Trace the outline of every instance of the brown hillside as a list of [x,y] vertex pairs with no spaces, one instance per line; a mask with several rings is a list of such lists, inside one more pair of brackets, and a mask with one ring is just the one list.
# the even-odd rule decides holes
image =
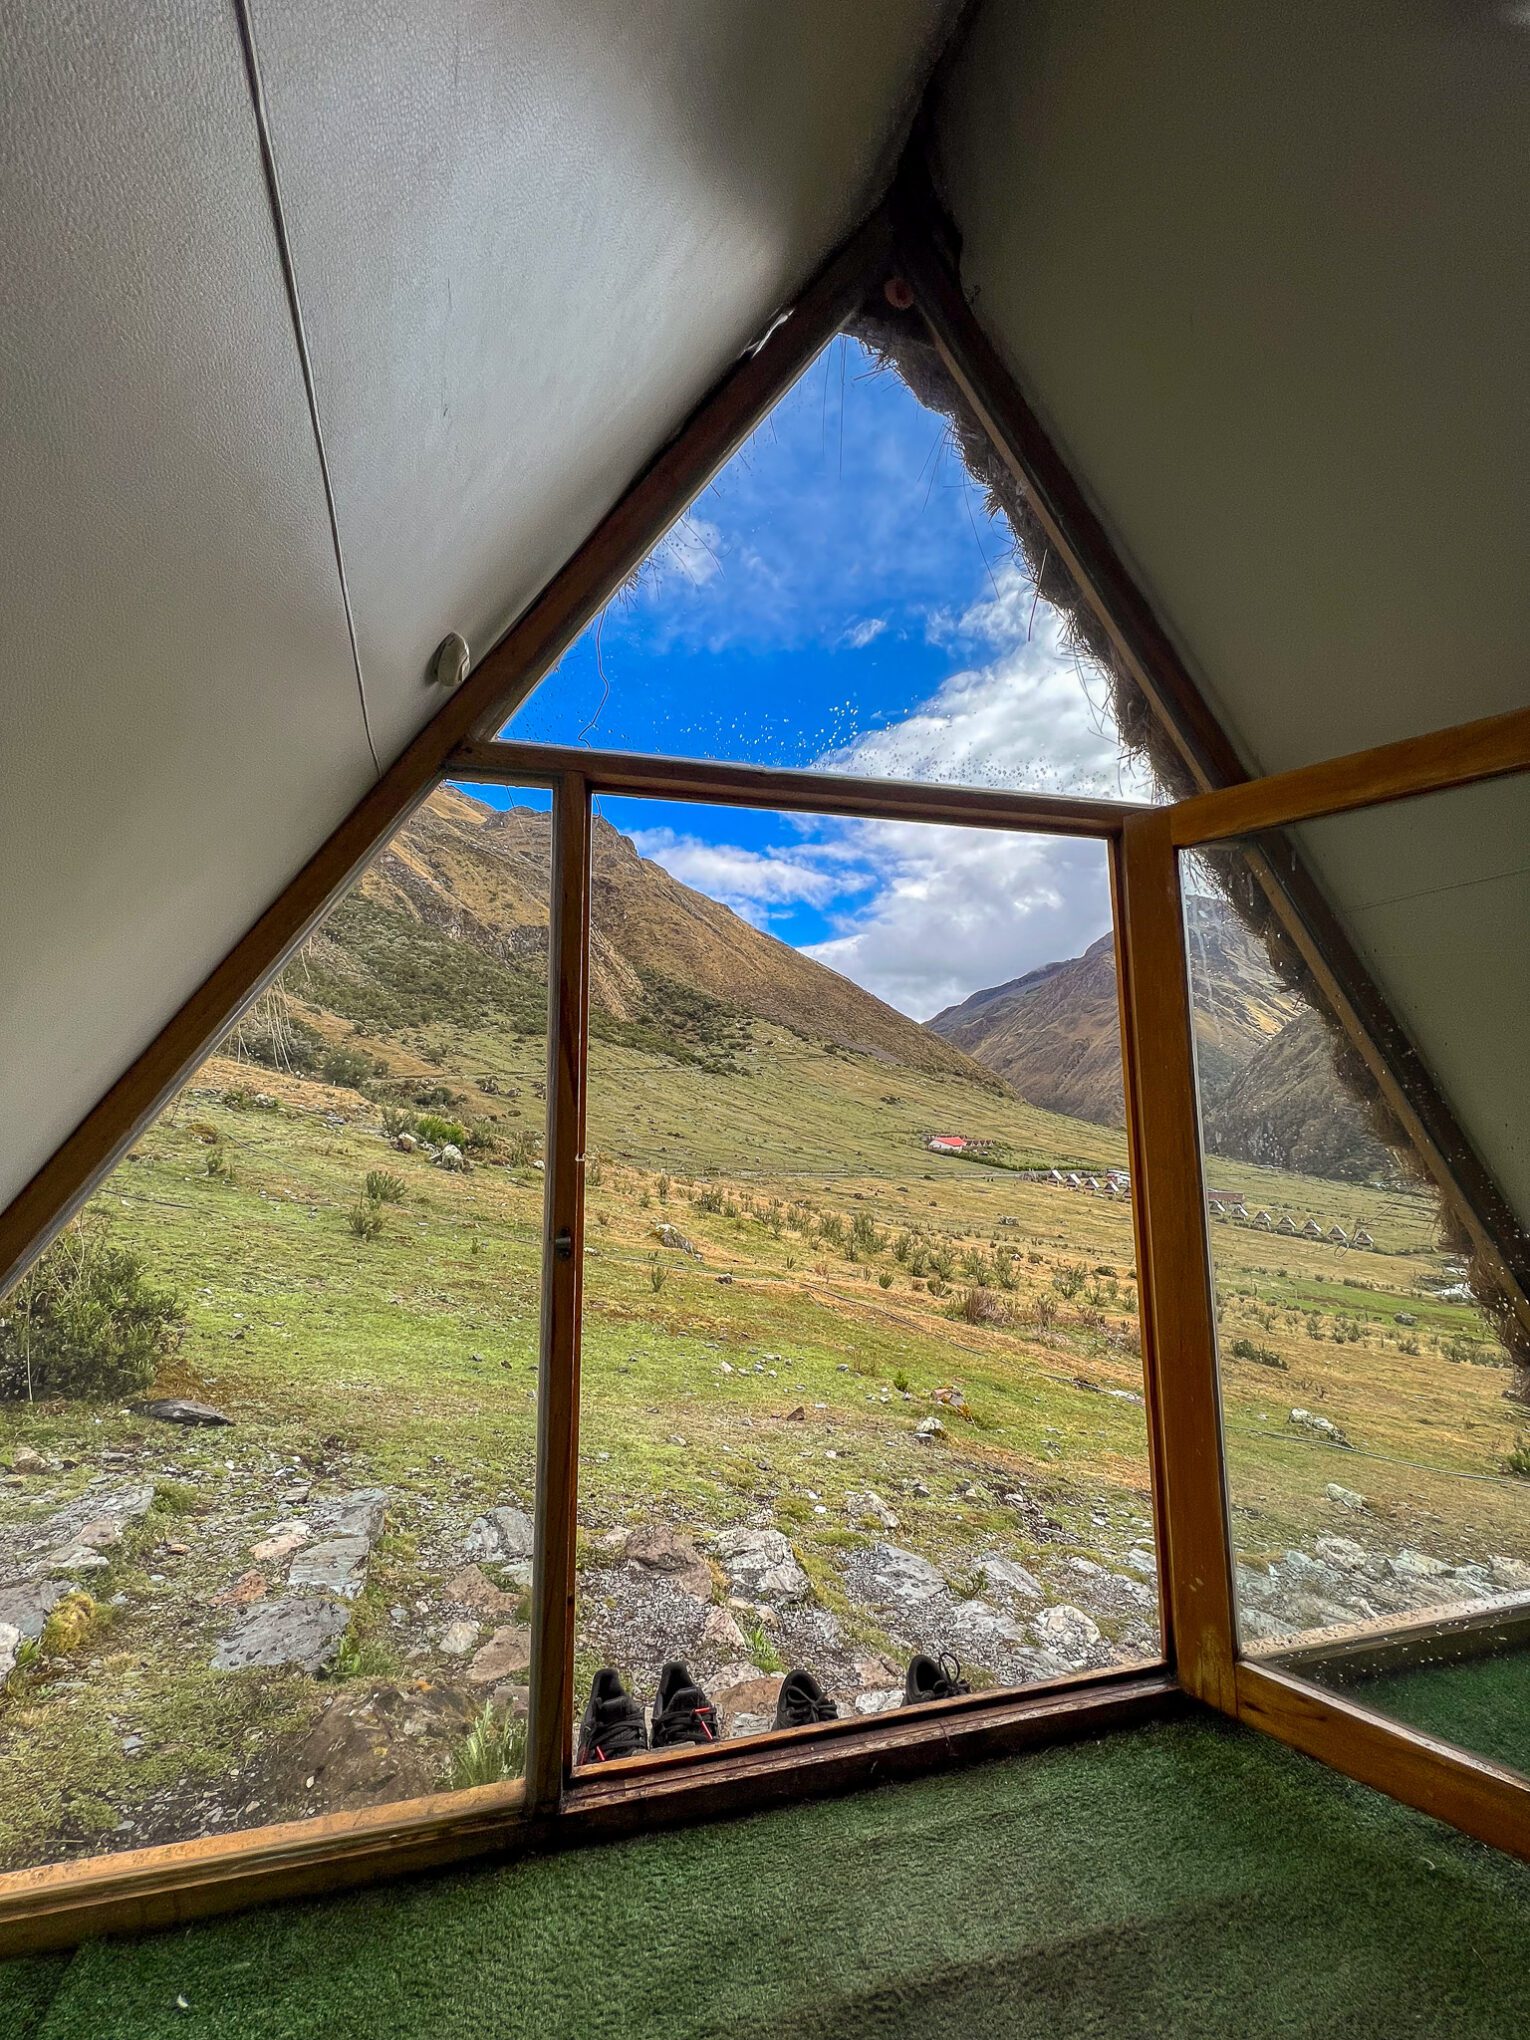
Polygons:
[[1281,1170],[1350,1181],[1391,1181],[1397,1177],[1397,1161],[1369,1131],[1359,1109],[1337,1083],[1327,1028],[1317,1013],[1305,1008],[1254,1054],[1220,1095],[1207,1103],[1204,1118],[1207,1145],[1215,1152]]
[[[1008,984],[983,991],[934,1017],[929,1026],[1001,1075],[1025,1098],[1043,1108],[1105,1124],[1121,1124],[1124,1118],[1116,966],[1112,939],[1107,933],[1075,959],[1046,966]],[[1198,1055],[1204,1087],[1218,1094],[1238,1069],[1284,1025],[1295,1008],[1277,984],[1262,953],[1220,902],[1193,900],[1191,937]]]
[[[953,1073],[992,1086],[995,1078],[962,1053],[838,974],[783,944],[638,855],[631,841],[598,817],[594,825],[591,936],[591,1005],[618,1021],[643,1022],[653,1011],[656,979],[684,988],[730,1009],[783,1025],[802,1035],[912,1068]],[[507,964],[541,962],[546,952],[550,848],[548,816],[525,807],[496,812],[450,788],[434,793],[362,883],[362,897],[395,916],[407,916]]]
[[[1191,969],[1198,1063],[1207,1146],[1223,1157],[1340,1179],[1388,1178],[1396,1171],[1338,1082],[1324,1030],[1274,979],[1262,948],[1221,901],[1198,897],[1189,901]],[[1104,1124],[1123,1123],[1116,968],[1109,934],[1066,963],[1049,964],[1007,984],[982,991],[932,1019],[930,1027],[1002,1075],[1023,1098],[1047,1109]]]

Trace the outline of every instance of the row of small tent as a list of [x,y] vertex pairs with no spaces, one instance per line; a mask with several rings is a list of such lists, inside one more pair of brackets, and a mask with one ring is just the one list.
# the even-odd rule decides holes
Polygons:
[[[1250,1213],[1244,1200],[1220,1198],[1213,1194],[1208,1200],[1211,1216],[1246,1222],[1256,1229],[1267,1230],[1283,1236],[1309,1238],[1347,1247],[1374,1248],[1374,1237],[1361,1225],[1351,1234],[1336,1223],[1325,1229],[1314,1217],[1299,1223],[1288,1214],[1275,1218],[1264,1208]],[[1051,1169],[1043,1179],[1074,1191],[1131,1199],[1130,1177],[1123,1172],[1110,1172],[1101,1176]]]
[[1102,1176],[1088,1175],[1077,1172],[1065,1172],[1055,1168],[1047,1172],[1043,1180],[1074,1190],[1113,1197],[1131,1198],[1130,1177],[1123,1172],[1109,1172]]
[[1214,1197],[1208,1201],[1211,1216],[1244,1221],[1256,1229],[1269,1230],[1283,1236],[1325,1241],[1340,1246],[1374,1248],[1374,1239],[1364,1226],[1357,1227],[1352,1235],[1336,1223],[1324,1229],[1318,1220],[1310,1217],[1299,1224],[1288,1213],[1275,1218],[1264,1208],[1250,1214],[1244,1202],[1225,1202]]

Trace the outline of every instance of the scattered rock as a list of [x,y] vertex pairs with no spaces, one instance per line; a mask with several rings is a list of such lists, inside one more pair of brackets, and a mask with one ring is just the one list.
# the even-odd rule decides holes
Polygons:
[[1330,1420],[1301,1408],[1292,1408],[1289,1413],[1287,1423],[1307,1431],[1313,1435],[1335,1445],[1349,1448],[1350,1442],[1344,1433]]
[[326,1526],[335,1538],[364,1538],[369,1545],[377,1540],[383,1528],[388,1497],[385,1489],[365,1488],[352,1491],[323,1506],[322,1513]]
[[1326,1496],[1337,1505],[1353,1512],[1364,1511],[1368,1506],[1364,1496],[1337,1483],[1327,1483],[1325,1490]]
[[727,1609],[722,1607],[711,1607],[703,1621],[699,1640],[706,1649],[718,1654],[745,1655],[747,1650],[746,1640],[737,1622]]
[[468,1564],[444,1583],[443,1597],[448,1603],[468,1609],[483,1618],[492,1619],[513,1615],[518,1605],[518,1597],[499,1590],[476,1564]]
[[105,1569],[111,1563],[102,1553],[84,1545],[64,1547],[50,1555],[46,1562],[48,1571],[59,1577],[72,1576],[85,1572]]
[[402,1132],[393,1137],[392,1144],[397,1151],[408,1153],[418,1150],[419,1143],[417,1137],[407,1132]]
[[723,1734],[728,1737],[764,1733],[773,1729],[777,1699],[782,1682],[781,1675],[761,1675],[730,1686],[712,1695]]
[[9,1622],[0,1622],[0,1681],[6,1679],[14,1668],[23,1638],[19,1626]]
[[905,1697],[904,1688],[900,1685],[895,1687],[861,1692],[854,1697],[852,1704],[854,1712],[859,1715],[869,1716],[892,1710],[901,1706]]
[[278,1523],[264,1539],[251,1548],[250,1556],[261,1563],[277,1563],[310,1541],[313,1533],[309,1525],[304,1521],[293,1520]]
[[315,1675],[332,1664],[349,1620],[349,1611],[340,1602],[318,1597],[289,1595],[253,1606],[222,1639],[211,1662],[215,1670],[292,1666]]
[[467,1166],[463,1153],[455,1144],[445,1143],[435,1158],[437,1166],[445,1170],[455,1172],[464,1172]]
[[464,1555],[470,1559],[498,1563],[530,1561],[534,1547],[534,1527],[531,1517],[524,1511],[512,1505],[493,1509],[473,1522],[463,1546]]
[[719,1533],[713,1546],[726,1571],[731,1590],[757,1601],[787,1602],[804,1599],[810,1591],[810,1583],[799,1565],[785,1536],[777,1530],[742,1527]]
[[1405,1578],[1432,1579],[1448,1574],[1452,1569],[1448,1564],[1422,1552],[1406,1547],[1388,1561],[1389,1569],[1395,1574]]
[[846,1570],[875,1605],[897,1609],[945,1593],[944,1578],[931,1563],[915,1553],[880,1541],[852,1558]]
[[43,1471],[46,1466],[41,1454],[30,1446],[23,1445],[16,1448],[11,1457],[10,1464],[12,1471],[19,1474],[29,1474]]
[[479,1634],[479,1625],[472,1620],[458,1619],[450,1623],[440,1637],[438,1646],[443,1655],[463,1657],[475,1648]]
[[1032,1574],[1022,1566],[997,1554],[988,1554],[979,1557],[977,1564],[986,1585],[993,1591],[1031,1600],[1044,1599],[1044,1589]]
[[388,1683],[342,1688],[304,1733],[265,1739],[242,1787],[266,1809],[261,1818],[286,1818],[395,1802],[438,1791],[452,1750],[481,1707],[482,1697],[448,1685],[411,1683],[404,1688]]
[[1530,1564],[1509,1557],[1495,1555],[1490,1560],[1490,1575],[1495,1590],[1502,1592],[1530,1591]]
[[652,1235],[663,1247],[693,1256],[697,1253],[693,1243],[674,1226],[666,1222],[661,1222],[652,1229]]
[[651,1524],[633,1531],[625,1540],[624,1555],[628,1562],[668,1575],[677,1589],[708,1600],[712,1590],[712,1573],[693,1540],[683,1533],[662,1524]]
[[497,1628],[489,1639],[475,1654],[468,1668],[467,1677],[475,1686],[493,1685],[504,1679],[524,1675],[530,1667],[531,1633],[529,1628],[508,1624]]
[[1044,1610],[1034,1619],[1033,1628],[1045,1647],[1064,1660],[1082,1660],[1101,1639],[1101,1632],[1091,1618],[1081,1610],[1069,1604],[1059,1604]]
[[336,1594],[347,1600],[355,1598],[363,1588],[371,1546],[364,1536],[342,1536],[307,1546],[297,1554],[290,1569],[288,1584],[293,1589],[315,1588]]
[[1004,1646],[1024,1646],[1026,1639],[1024,1630],[1010,1618],[978,1598],[958,1602],[949,1618],[950,1637],[954,1645],[970,1659],[985,1663],[991,1662],[995,1650]]
[[784,1421],[791,1422],[805,1422],[806,1412],[805,1406],[799,1404],[787,1413]]
[[1134,1570],[1148,1577],[1155,1577],[1158,1570],[1156,1554],[1149,1546],[1135,1546],[1126,1553],[1124,1562]]
[[1394,1314],[1394,1323],[1407,1328],[1415,1327],[1418,1323],[1418,1319],[1415,1314],[1404,1312]]
[[1360,1570],[1368,1564],[1368,1555],[1364,1548],[1354,1540],[1342,1536],[1324,1535],[1316,1538],[1314,1547],[1316,1555],[1327,1563],[1343,1570]]
[[932,1415],[925,1417],[916,1425],[914,1435],[919,1439],[927,1442],[946,1436],[946,1426],[936,1417]]
[[189,1426],[230,1426],[234,1420],[215,1407],[185,1398],[172,1397],[153,1400],[136,1405],[137,1412],[156,1421]]
[[54,1580],[30,1580],[20,1584],[0,1589],[0,1624],[17,1627],[22,1638],[36,1638],[40,1636],[49,1614],[66,1593],[66,1585]]
[[247,1571],[237,1580],[212,1597],[212,1605],[221,1608],[237,1608],[246,1607],[265,1598],[268,1592],[268,1582],[264,1574],[253,1569]]
[[899,1519],[880,1496],[873,1490],[865,1489],[847,1496],[846,1510],[853,1520],[859,1522],[869,1521],[884,1529],[895,1530],[900,1527]]

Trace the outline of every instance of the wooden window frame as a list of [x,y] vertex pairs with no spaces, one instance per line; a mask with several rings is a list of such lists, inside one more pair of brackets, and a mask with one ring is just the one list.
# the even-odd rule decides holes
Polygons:
[[[809,283],[785,320],[725,376],[565,567],[0,1217],[0,1288],[27,1266],[408,816],[448,778],[552,787],[555,821],[549,1000],[549,1108],[529,1750],[525,1781],[0,1875],[0,1953],[72,1943],[90,1934],[157,1927],[264,1899],[326,1891],[475,1857],[560,1846],[773,1804],[1152,1719],[1199,1701],[1502,1847],[1530,1857],[1530,1780],[1378,1716],[1238,1647],[1178,858],[1191,845],[1530,768],[1530,711],[1250,781],[1147,605],[968,309],[927,200],[911,206],[906,181]],[[1093,837],[1106,843],[1111,865],[1165,1662],[871,1717],[575,1772],[571,1747],[573,1580],[591,795],[599,792]],[[942,354],[998,448],[1022,476],[1121,655],[1173,732],[1204,793],[1162,808],[496,743],[489,738],[869,292],[894,273],[908,282]],[[1321,900],[1290,906],[1305,953],[1475,1229],[1491,1245],[1503,1214],[1423,1073],[1381,1052],[1380,1000]]]

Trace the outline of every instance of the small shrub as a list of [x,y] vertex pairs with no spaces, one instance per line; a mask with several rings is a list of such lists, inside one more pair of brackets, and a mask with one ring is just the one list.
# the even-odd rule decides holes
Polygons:
[[204,1172],[210,1179],[231,1185],[237,1176],[233,1157],[221,1142],[209,1149],[204,1166]]
[[1010,1308],[1003,1296],[981,1285],[975,1285],[966,1289],[953,1307],[953,1315],[974,1326],[1004,1326],[1011,1322]]
[[671,1178],[666,1174],[661,1174],[657,1180],[656,1189],[658,1199],[660,1203],[668,1203],[671,1187]]
[[88,1593],[76,1589],[58,1602],[48,1616],[41,1634],[41,1654],[45,1656],[65,1656],[77,1650],[99,1629],[105,1625],[107,1614]]
[[900,1393],[907,1393],[910,1389],[910,1379],[905,1370],[899,1369],[893,1377],[893,1388]]
[[384,1107],[381,1117],[381,1125],[384,1135],[391,1140],[397,1139],[400,1135],[412,1129],[410,1116],[397,1106]]
[[367,1173],[364,1186],[365,1197],[376,1203],[400,1203],[405,1199],[406,1185],[398,1175],[388,1171],[372,1170]]
[[1256,1343],[1246,1337],[1240,1337],[1233,1340],[1229,1349],[1232,1357],[1280,1371],[1288,1371],[1286,1361],[1274,1350]]
[[894,1279],[891,1273],[884,1270],[877,1277],[879,1286],[884,1290],[890,1289]]
[[843,1216],[834,1212],[826,1212],[819,1217],[817,1230],[819,1238],[823,1244],[843,1253],[848,1243],[848,1235]]
[[346,1221],[349,1228],[359,1240],[369,1243],[375,1241],[385,1229],[382,1209],[378,1203],[363,1194],[348,1213]]
[[1089,1278],[1089,1268],[1084,1262],[1063,1264],[1052,1271],[1051,1284],[1058,1294],[1070,1301],[1077,1297]]
[[348,1632],[342,1639],[331,1672],[332,1677],[338,1679],[364,1678],[383,1679],[397,1676],[398,1659],[385,1642],[375,1637],[356,1637]]
[[525,1773],[526,1727],[524,1720],[496,1713],[492,1703],[486,1703],[480,1715],[452,1752],[444,1781],[447,1790],[464,1790],[518,1779]]
[[1504,1470],[1507,1474],[1521,1478],[1530,1479],[1530,1437],[1520,1434],[1503,1462]]
[[196,1489],[189,1484],[174,1480],[159,1480],[155,1484],[151,1510],[155,1513],[175,1517],[187,1517],[195,1512],[198,1497]]
[[341,1046],[329,1050],[323,1057],[319,1066],[319,1074],[327,1082],[338,1087],[360,1090],[376,1076],[375,1060],[358,1049]]
[[692,1197],[692,1206],[696,1212],[707,1215],[723,1215],[724,1200],[720,1190],[709,1186],[697,1190]]
[[1042,1293],[1032,1298],[1029,1309],[1030,1320],[1037,1332],[1047,1335],[1053,1328],[1057,1320],[1058,1304],[1052,1296]]
[[449,1145],[463,1147],[468,1137],[465,1128],[459,1121],[431,1112],[422,1112],[416,1119],[415,1131],[421,1140],[433,1146],[439,1147]]
[[522,1129],[512,1136],[508,1144],[507,1159],[511,1166],[527,1167],[538,1158],[539,1142],[536,1133]]
[[670,1271],[655,1252],[649,1256],[648,1270],[650,1286],[653,1293],[658,1294],[665,1285]]
[[176,1294],[149,1284],[140,1255],[108,1245],[98,1227],[76,1226],[55,1241],[0,1306],[0,1401],[63,1398],[99,1400],[126,1398],[149,1387],[160,1358],[174,1349],[185,1326],[185,1312]]
[[785,1672],[787,1666],[769,1635],[762,1620],[758,1616],[740,1624],[745,1640],[746,1652],[751,1662],[764,1674],[768,1675]]
[[887,1236],[879,1231],[870,1215],[864,1212],[855,1214],[850,1230],[849,1241],[851,1252],[871,1259],[887,1246]]
[[[459,1094],[446,1085],[439,1084],[415,1090],[412,1101],[419,1107],[427,1110],[455,1105],[459,1100]],[[422,1045],[421,1054],[430,1053]],[[439,1050],[435,1059],[439,1060]]]

